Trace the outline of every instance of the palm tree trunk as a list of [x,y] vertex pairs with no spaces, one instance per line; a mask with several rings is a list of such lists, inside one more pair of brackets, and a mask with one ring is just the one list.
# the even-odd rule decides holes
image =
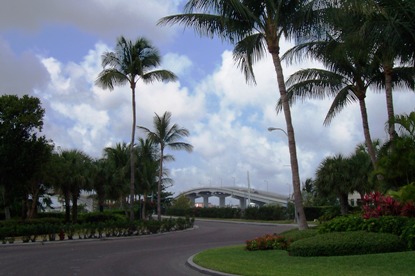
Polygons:
[[68,192],[64,192],[65,209],[65,222],[68,223],[70,222],[70,193]]
[[348,199],[348,194],[346,193],[341,193],[339,196],[340,206],[342,216],[343,215],[347,215],[348,213],[348,206],[349,208]]
[[135,184],[135,164],[134,143],[135,139],[136,119],[136,112],[135,91],[135,83],[131,84],[132,96],[132,104],[133,118],[132,129],[130,147],[130,171],[131,169],[130,176],[130,222],[134,221],[134,206]]
[[392,70],[390,66],[384,66],[385,85],[386,103],[387,107],[388,121],[388,127],[389,137],[390,141],[393,141],[395,137],[395,126],[393,122],[394,114],[393,98],[392,91]]
[[159,175],[157,191],[157,208],[158,220],[161,221],[161,185],[163,170],[163,158],[164,150],[163,145],[160,145],[161,149],[160,158],[160,162]]
[[274,68],[276,72],[279,90],[282,102],[283,111],[285,116],[287,131],[291,167],[294,196],[294,201],[296,213],[295,216],[298,224],[299,230],[303,230],[308,228],[307,222],[302,201],[301,186],[299,174],[299,170],[297,157],[295,137],[294,130],[292,123],[290,108],[286,94],[286,90],[281,63],[278,51],[279,51],[279,46],[276,52],[270,52],[273,59]]
[[377,159],[375,151],[371,137],[369,128],[367,111],[364,97],[359,97],[359,102],[361,113],[363,130],[364,132],[365,141],[367,148],[369,156],[370,156],[373,167],[376,168]]

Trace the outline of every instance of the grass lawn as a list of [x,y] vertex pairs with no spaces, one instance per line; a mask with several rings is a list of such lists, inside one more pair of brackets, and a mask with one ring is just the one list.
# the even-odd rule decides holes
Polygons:
[[328,257],[289,257],[286,251],[279,250],[259,251],[248,251],[244,250],[244,245],[211,249],[200,253],[195,256],[193,261],[200,266],[232,274],[253,276],[258,275],[305,275],[309,276],[314,275],[377,275],[414,275],[415,271],[415,251],[380,254]]

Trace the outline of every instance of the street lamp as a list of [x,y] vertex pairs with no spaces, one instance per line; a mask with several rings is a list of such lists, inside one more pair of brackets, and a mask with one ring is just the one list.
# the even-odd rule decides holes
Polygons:
[[272,132],[271,131],[277,130],[282,131],[288,138],[288,135],[286,131],[284,129],[280,128],[272,127],[270,127],[269,126],[268,131]]
[[[271,132],[276,130],[281,131],[287,136],[288,139],[288,134],[284,129],[275,127],[268,127],[268,131]],[[297,215],[297,210],[296,206],[297,207],[295,203],[294,202],[295,216],[295,222],[298,222]],[[293,186],[294,188],[294,183]]]

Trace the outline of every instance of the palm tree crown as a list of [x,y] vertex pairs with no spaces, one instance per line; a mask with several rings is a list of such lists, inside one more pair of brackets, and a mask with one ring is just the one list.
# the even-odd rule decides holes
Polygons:
[[147,133],[149,139],[155,144],[159,145],[160,149],[159,171],[158,184],[158,195],[157,199],[158,219],[161,220],[161,184],[162,184],[164,153],[165,148],[169,148],[175,150],[185,150],[190,153],[193,149],[193,147],[191,144],[181,141],[182,138],[189,136],[189,132],[187,129],[183,128],[176,124],[171,125],[171,113],[167,111],[161,117],[156,113],[153,120],[154,131],[142,126],[137,127],[143,130]]

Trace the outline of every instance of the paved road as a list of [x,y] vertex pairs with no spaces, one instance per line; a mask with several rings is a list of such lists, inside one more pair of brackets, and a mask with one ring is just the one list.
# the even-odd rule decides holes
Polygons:
[[246,224],[196,220],[195,229],[148,236],[110,239],[104,240],[79,240],[59,242],[47,242],[43,245],[39,242],[29,244],[0,245],[0,275],[97,275],[134,275],[157,276],[204,275],[187,266],[186,262],[189,257],[205,249],[237,244],[243,244],[245,240],[254,238],[265,234],[282,232],[293,227],[289,225],[272,225]]

